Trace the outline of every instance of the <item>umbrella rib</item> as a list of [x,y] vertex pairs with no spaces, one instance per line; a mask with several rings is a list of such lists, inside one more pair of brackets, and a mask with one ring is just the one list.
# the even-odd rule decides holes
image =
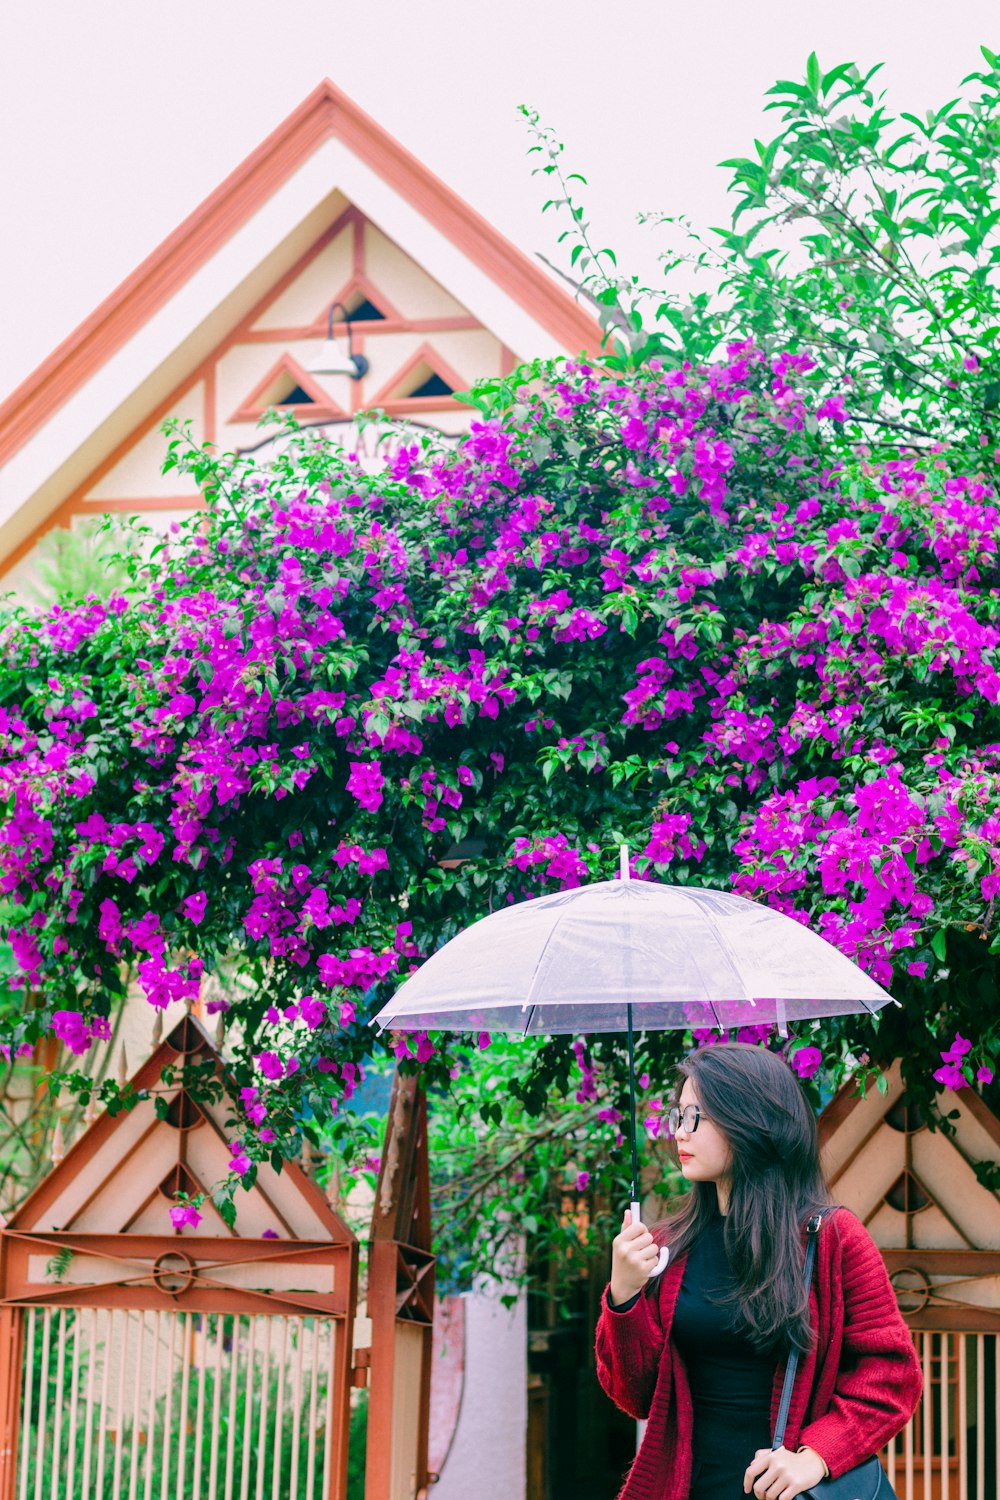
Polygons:
[[532,1004],[529,1010],[522,1034],[522,1039],[526,1038],[534,1012],[536,1008],[536,1004]]
[[737,993],[733,997],[753,1004],[753,998],[749,993],[749,988],[735,964],[727,948],[717,921],[713,913],[693,900],[689,892],[682,886],[674,886],[672,888],[681,899],[694,906],[697,913],[707,924],[716,940],[717,950],[724,960],[735,981]]
[[522,1005],[522,1011],[530,1006],[533,1011],[534,1005],[532,996],[546,952],[554,937],[561,918],[561,913],[553,919],[552,925],[536,961],[528,987],[525,1000]]

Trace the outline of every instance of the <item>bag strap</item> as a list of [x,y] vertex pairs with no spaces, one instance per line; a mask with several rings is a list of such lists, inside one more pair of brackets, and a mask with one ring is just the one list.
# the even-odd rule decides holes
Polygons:
[[[788,1357],[778,1412],[772,1442],[772,1452],[783,1446],[794,1382],[799,1360],[799,1350],[793,1346]],[[824,1214],[820,1212],[813,1216],[807,1224],[807,1243],[804,1267],[804,1279],[807,1291],[812,1281],[818,1237]]]

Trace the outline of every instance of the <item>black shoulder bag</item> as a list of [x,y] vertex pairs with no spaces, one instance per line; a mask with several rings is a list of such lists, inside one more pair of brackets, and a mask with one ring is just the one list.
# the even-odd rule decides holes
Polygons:
[[[834,1478],[828,1476],[801,1493],[800,1500],[898,1500],[877,1456],[873,1455],[844,1474]],[[793,1348],[788,1359],[772,1444],[772,1451],[783,1446],[792,1393],[798,1362],[798,1350]],[[809,1222],[807,1229],[807,1243],[804,1271],[806,1286],[812,1281],[818,1235],[822,1222],[822,1214],[817,1214]]]

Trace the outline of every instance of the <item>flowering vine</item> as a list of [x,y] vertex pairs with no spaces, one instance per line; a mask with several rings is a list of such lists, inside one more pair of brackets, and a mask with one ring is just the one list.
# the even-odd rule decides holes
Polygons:
[[[212,497],[207,509],[134,570],[126,595],[10,619],[1,636],[0,779],[6,809],[0,853],[0,923],[10,949],[4,1045],[24,1049],[51,1029],[75,1058],[108,1035],[108,1015],[132,983],[154,1008],[198,1000],[207,973],[226,970],[225,1010],[243,1113],[231,1136],[231,1174],[291,1149],[348,1105],[373,1048],[387,1047],[446,1084],[454,1045],[428,1034],[376,1038],[366,1021],[387,990],[470,920],[504,903],[612,873],[624,838],[638,877],[724,885],[814,926],[905,1002],[880,1020],[833,1018],[790,1055],[800,1076],[898,1052],[927,1088],[991,1083],[998,1033],[982,997],[993,994],[1000,925],[1000,639],[997,498],[978,473],[954,472],[946,452],[876,458],[838,448],[838,402],[812,399],[810,356],[737,343],[716,364],[609,373],[584,362],[532,367],[476,393],[478,416],[457,448],[406,446],[376,475],[307,433],[292,438],[267,469],[193,448],[175,431],[167,466],[187,465]],[[939,1038],[968,1033],[970,1052],[943,1058]]]

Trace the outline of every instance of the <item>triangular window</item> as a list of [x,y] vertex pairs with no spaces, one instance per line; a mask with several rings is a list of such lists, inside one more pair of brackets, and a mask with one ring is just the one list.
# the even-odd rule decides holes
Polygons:
[[426,398],[441,400],[452,397],[459,386],[453,382],[452,372],[435,356],[421,353],[399,372],[386,393],[389,400],[402,400]]
[[400,315],[383,295],[364,278],[359,277],[338,296],[334,314],[335,324],[343,324],[345,308],[351,323],[359,323],[398,320]]
[[382,406],[392,415],[394,409],[402,412],[451,406],[457,392],[466,389],[466,382],[435,349],[425,344],[416,350],[409,359],[378,392],[371,402],[372,407]]
[[[361,322],[385,321],[385,315],[375,303],[365,296],[355,307],[349,307],[349,312],[352,323]],[[338,317],[337,321],[341,321]]]
[[345,417],[344,413],[312,375],[289,354],[285,354],[276,363],[241,404],[229,420],[233,422],[257,422],[267,409],[273,408],[293,415],[300,413],[314,421]]
[[315,405],[315,397],[307,391],[296,377],[295,372],[287,368],[281,368],[276,372],[267,389],[261,393],[263,407],[287,408],[303,405]]
[[417,387],[407,393],[411,397],[437,397],[450,396],[454,394],[453,388],[445,382],[440,375],[433,371]]

